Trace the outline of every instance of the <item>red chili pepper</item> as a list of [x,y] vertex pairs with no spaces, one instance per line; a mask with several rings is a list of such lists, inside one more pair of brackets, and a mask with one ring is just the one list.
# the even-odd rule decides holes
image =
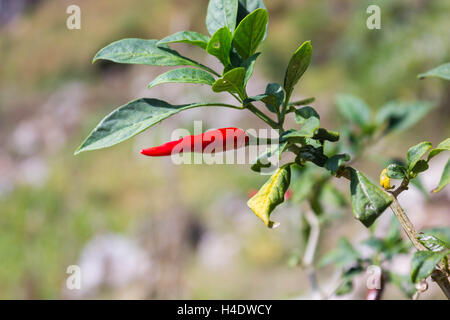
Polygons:
[[171,141],[159,146],[149,148],[141,150],[141,153],[148,156],[169,156],[173,153],[182,153],[183,151],[190,152],[204,152],[207,146],[214,143],[214,148],[212,148],[212,152],[225,151],[229,150],[231,145],[233,150],[247,145],[249,138],[245,131],[238,128],[229,127],[231,128],[222,128],[210,131],[197,135],[186,136],[176,141]]

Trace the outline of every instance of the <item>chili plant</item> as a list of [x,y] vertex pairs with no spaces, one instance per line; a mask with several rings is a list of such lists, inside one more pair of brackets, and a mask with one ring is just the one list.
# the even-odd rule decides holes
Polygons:
[[[270,229],[278,224],[271,220],[272,213],[278,205],[285,201],[285,194],[291,184],[294,190],[293,200],[300,202],[309,202],[313,214],[307,218],[311,229],[322,212],[320,196],[330,186],[329,182],[332,177],[349,179],[350,201],[354,216],[368,229],[389,206],[395,214],[404,230],[418,251],[413,257],[411,277],[413,281],[420,281],[431,275],[449,299],[450,293],[448,262],[449,245],[435,236],[424,236],[416,232],[398,201],[398,197],[419,174],[428,168],[428,162],[437,154],[450,148],[448,139],[429,152],[427,159],[421,159],[431,148],[431,143],[425,142],[411,148],[408,152],[405,165],[391,164],[381,173],[381,188],[355,167],[351,167],[354,159],[361,156],[364,146],[377,140],[390,132],[407,128],[418,121],[432,108],[432,104],[425,102],[408,103],[390,102],[373,117],[369,108],[361,99],[347,95],[338,97],[338,109],[346,120],[352,124],[344,127],[341,134],[321,126],[320,115],[311,105],[315,99],[292,100],[294,89],[310,64],[312,53],[311,41],[304,41],[293,54],[287,65],[283,83],[268,83],[264,92],[253,94],[247,93],[247,84],[253,73],[255,63],[261,53],[256,49],[266,37],[268,28],[268,13],[262,0],[210,0],[207,11],[206,26],[210,36],[193,31],[180,31],[161,40],[124,39],[111,43],[96,54],[93,61],[106,60],[118,63],[157,66],[184,66],[161,74],[149,84],[149,88],[166,83],[192,83],[210,85],[213,93],[227,92],[236,100],[236,104],[217,102],[199,102],[176,105],[155,98],[143,98],[132,101],[113,111],[102,120],[81,145],[75,153],[110,147],[130,138],[171,116],[185,110],[203,107],[223,107],[248,111],[272,128],[279,131],[280,135],[276,142],[255,160],[251,170],[258,172],[271,164],[267,162],[268,156],[291,154],[295,160],[281,165],[261,188],[248,202],[249,207]],[[231,141],[231,148],[243,147],[249,144],[249,135],[237,128],[222,128],[216,133],[191,136],[156,147],[143,150],[143,154],[151,156],[162,156],[178,152],[187,146],[194,147],[195,152],[207,152],[211,141],[219,142],[220,147]],[[220,61],[223,68],[219,71],[200,62],[182,55],[169,46],[173,43],[184,43],[202,48]],[[449,64],[421,75],[419,77],[436,76],[449,78]],[[449,163],[435,192],[443,188],[449,181]],[[297,125],[291,129],[286,127],[287,117],[293,117]],[[390,179],[402,179],[399,187],[390,186]],[[387,237],[385,241],[397,241],[398,236]],[[312,169],[314,173],[314,179],[307,179]],[[319,174],[311,165],[323,169]],[[243,143],[237,142],[238,136],[244,137]],[[206,142],[205,136],[211,136]],[[209,152],[215,152],[213,147]]]

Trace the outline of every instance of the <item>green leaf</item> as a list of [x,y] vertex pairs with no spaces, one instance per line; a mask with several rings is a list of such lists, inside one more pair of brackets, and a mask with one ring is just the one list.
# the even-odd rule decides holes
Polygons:
[[212,90],[215,92],[221,92],[225,91],[232,92],[242,93],[243,84],[245,75],[245,69],[241,67],[230,70],[224,74],[222,78],[217,79],[212,86]]
[[319,120],[320,120],[320,116],[315,109],[309,106],[307,106],[295,110],[295,119],[296,123],[300,124],[300,125],[304,124],[307,120],[308,119],[312,118],[316,118]]
[[439,253],[441,252],[425,251],[419,251],[415,252],[411,263],[411,280],[415,283],[427,278],[434,270],[436,266],[441,260],[444,257],[449,253],[445,252]]
[[322,128],[319,128],[312,138],[313,139],[320,140],[324,140],[332,142],[334,142],[338,141],[340,136],[338,132],[333,131]]
[[233,45],[239,54],[243,59],[247,59],[255,53],[257,48],[262,40],[265,34],[268,21],[268,14],[266,10],[259,8],[254,11],[248,15],[240,22],[235,31],[233,35]]
[[446,139],[440,143],[439,144],[436,148],[433,149],[429,152],[427,162],[435,156],[444,151],[450,151],[450,138],[448,138]]
[[423,155],[430,149],[431,149],[432,145],[430,142],[422,142],[410,148],[407,153],[406,164],[407,171],[410,172]]
[[[307,143],[305,144],[310,145],[316,148],[322,148],[323,150],[323,146],[320,140],[316,140],[314,137],[316,136],[320,129],[320,127],[316,132],[312,138],[307,138],[309,137],[304,138],[304,141],[299,141],[298,143]],[[296,143],[298,142],[294,142]]]
[[207,29],[212,36],[219,28],[226,27],[232,32],[234,31],[236,24],[237,18],[238,0],[210,0],[207,11],[206,23]]
[[169,117],[181,111],[197,107],[207,106],[213,104],[198,103],[179,105],[172,105],[166,102],[156,99],[137,99],[126,104],[120,107],[105,117],[89,135],[77,150],[75,154],[86,151],[104,148],[112,146],[128,139]]
[[385,244],[383,240],[379,238],[374,237],[370,237],[361,243],[370,247],[378,252],[382,252],[385,248]]
[[389,229],[387,235],[382,238],[377,238],[372,236],[363,243],[375,249],[377,253],[382,254],[386,260],[391,260],[395,256],[399,254],[406,253],[410,252],[410,243],[403,240],[400,233],[400,226],[395,216],[392,216],[389,225]]
[[419,160],[412,169],[409,173],[409,178],[412,179],[416,177],[419,173],[426,171],[429,167],[427,161],[423,160]]
[[149,40],[130,38],[117,41],[110,44],[99,51],[94,58],[93,63],[100,59],[112,61],[117,63],[132,64],[140,64],[152,66],[167,66],[190,65],[200,67],[205,67],[198,63],[180,55],[179,53],[167,47],[162,46],[158,47],[157,44],[158,40]]
[[266,104],[270,110],[269,105],[273,107],[271,109],[278,110],[280,105],[283,103],[284,97],[284,91],[282,87],[279,84],[275,83],[268,83],[265,90],[265,95],[267,95],[269,99],[263,100]]
[[281,153],[286,149],[287,143],[282,143],[278,145],[278,144],[270,146],[263,153],[259,155],[255,162],[255,163],[252,164],[251,169],[252,170],[256,172],[260,172],[264,168],[271,168],[272,166],[269,159],[270,158],[275,155],[278,155],[278,157],[281,157]]
[[387,168],[387,175],[389,178],[398,179],[402,179],[406,177],[406,168],[398,164],[390,164]]
[[342,282],[338,287],[334,293],[338,296],[344,295],[350,292],[353,288],[353,278],[364,271],[364,269],[362,266],[358,265],[359,266],[352,267],[346,271],[342,274],[341,279]]
[[253,73],[255,62],[256,64],[256,60],[260,54],[261,53],[256,53],[250,57],[242,62],[241,67],[244,67],[246,70],[246,72],[244,80],[244,85],[245,87],[247,83]]
[[206,49],[208,53],[212,55],[217,57],[222,64],[227,68],[231,65],[230,58],[230,54],[232,37],[231,33],[229,29],[224,27],[217,30],[212,36],[207,45]]
[[315,133],[319,127],[320,123],[319,119],[315,117],[313,117],[306,119],[302,124],[302,128],[299,130],[289,130],[285,132],[287,133],[283,135],[283,139],[285,139],[289,140],[290,138],[307,137],[313,137]]
[[289,100],[291,96],[294,87],[298,82],[301,77],[307,69],[310,63],[312,55],[312,47],[310,41],[306,41],[297,49],[291,58],[287,68],[284,80],[284,87],[286,94],[286,100]]
[[411,127],[418,122],[432,110],[436,105],[426,101],[410,102],[405,102],[391,101],[382,107],[378,112],[376,116],[376,124],[381,125],[386,124],[386,133],[397,131],[403,131]]
[[371,115],[371,111],[369,107],[366,102],[359,98],[351,95],[338,95],[336,102],[340,113],[345,119],[356,124],[362,128],[366,128],[370,123]]
[[237,23],[235,24],[237,25],[249,14],[259,8],[266,9],[263,0],[239,0],[238,7]]
[[330,171],[333,175],[335,175],[341,165],[343,165],[345,162],[350,161],[350,155],[345,153],[346,154],[338,154],[331,157],[325,162],[325,168]]
[[407,297],[412,298],[414,294],[416,291],[416,289],[414,285],[410,280],[410,276],[406,275],[400,275],[395,273],[389,272],[388,276],[391,283],[398,287]]
[[[345,195],[332,183],[328,181],[328,183],[325,183],[320,194],[321,201],[335,208],[347,208],[349,203],[348,203],[346,195]],[[328,220],[329,221],[334,218],[333,217],[324,218],[324,222]],[[338,218],[338,214],[334,216],[334,217]]]
[[356,263],[360,258],[359,254],[352,245],[346,238],[340,238],[338,241],[338,247],[334,250],[326,254],[319,262],[319,267],[324,267],[331,264],[335,264],[337,268],[347,267]]
[[449,183],[450,183],[450,159],[449,159],[446,164],[443,171],[438,187],[433,190],[434,193],[436,193],[440,191]]
[[432,235],[420,233],[417,238],[421,244],[422,244],[429,250],[435,252],[440,252],[446,249],[450,249],[450,244],[449,244],[442,240]]
[[353,279],[350,279],[344,278],[342,283],[338,286],[335,292],[336,295],[339,296],[345,295],[353,290]]
[[295,110],[295,122],[302,126],[301,130],[295,131],[291,131],[293,132],[287,134],[287,137],[291,136],[304,137],[313,137],[320,125],[320,117],[316,111],[312,107],[306,106]]
[[305,145],[300,148],[296,161],[298,160],[303,161],[310,161],[317,165],[318,166],[323,167],[327,161],[327,157],[323,154],[323,148],[321,147],[315,147],[311,145]]
[[292,107],[297,106],[301,106],[309,104],[314,102],[315,100],[315,98],[313,97],[310,98],[308,98],[292,102],[291,102],[287,105],[290,107],[288,111],[290,112],[294,112],[296,109]]
[[351,168],[349,168],[351,179],[350,187],[352,207],[354,216],[363,223],[366,227],[370,227],[373,223],[384,211],[391,203],[393,200],[392,196],[383,191],[370,181],[360,172]]
[[288,188],[290,183],[290,166],[283,166],[276,171],[271,177],[251,199],[246,203],[258,217],[270,228],[276,227],[278,225],[269,219],[271,213],[275,208],[275,207],[284,202],[284,195]]
[[446,80],[450,80],[450,63],[446,63],[439,66],[424,73],[418,75],[419,78],[422,79],[426,77],[436,77],[441,78]]
[[447,243],[448,246],[450,246],[450,227],[434,227],[436,228],[432,228],[424,230],[424,234],[428,235],[432,235],[440,239],[446,243]]
[[266,8],[263,0],[239,0],[239,5],[243,7],[249,13],[250,13],[259,8],[267,9]]
[[291,185],[293,192],[293,200],[298,203],[300,203],[308,199],[317,193],[315,189],[317,185],[321,185],[324,180],[329,178],[329,174],[324,170],[315,166],[310,166],[308,164],[302,167],[295,165],[292,167],[293,171],[293,177]]
[[295,119],[298,124],[303,127],[299,130],[294,130],[292,129],[285,132],[282,136],[282,140],[294,140],[298,138],[313,137],[320,125],[320,121],[317,113],[313,108],[309,107],[304,107],[295,111]]
[[191,31],[181,31],[166,37],[163,39],[157,42],[157,46],[165,45],[171,43],[185,43],[190,44],[206,49],[207,45],[208,42],[210,38],[207,36],[197,32]]
[[194,83],[212,85],[215,81],[214,77],[209,73],[205,71],[199,69],[189,68],[181,68],[179,69],[174,69],[162,74],[157,77],[150,83],[148,87],[151,88],[157,85],[165,83]]
[[248,102],[257,101],[263,101],[270,112],[276,113],[278,109],[279,111],[279,107],[282,103],[284,99],[284,93],[283,88],[279,85],[275,83],[269,83],[266,87],[265,93],[257,96],[250,97],[248,98]]

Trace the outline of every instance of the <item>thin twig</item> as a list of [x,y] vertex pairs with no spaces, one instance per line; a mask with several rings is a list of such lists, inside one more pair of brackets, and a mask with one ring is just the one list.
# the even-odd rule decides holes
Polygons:
[[320,234],[320,224],[319,220],[315,214],[310,210],[306,210],[304,214],[305,218],[308,223],[310,227],[310,233],[307,241],[307,245],[305,251],[302,261],[302,265],[306,272],[312,289],[313,293],[318,295],[321,300],[324,296],[319,287],[317,279],[316,271],[314,265],[314,258],[317,247]]
[[[418,251],[426,251],[427,249],[418,241],[417,237],[418,233],[412,224],[407,215],[399,203],[397,198],[399,194],[404,191],[408,190],[408,181],[404,180],[398,188],[390,193],[392,194],[394,199],[390,207],[396,216],[405,232],[410,240]],[[449,301],[450,299],[450,283],[446,272],[442,270],[437,266],[431,275],[431,277],[439,286]],[[350,180],[349,172],[344,166],[343,169],[335,176],[339,177],[343,177]]]
[[[399,191],[400,188],[405,189],[401,185],[398,189],[392,192],[394,199],[391,205],[391,209],[394,213],[399,221],[403,229],[415,247],[419,251],[426,251],[427,249],[418,241],[417,237],[418,233],[412,224],[407,215],[399,203],[397,197],[403,190]],[[450,299],[450,283],[446,273],[438,267],[436,267],[431,276],[433,280],[437,283],[449,301]]]
[[394,199],[391,205],[391,209],[394,213],[399,221],[403,229],[407,235],[410,240],[418,251],[425,251],[426,249],[418,240],[417,238],[418,234],[408,217],[399,203],[396,196],[392,193],[394,195]]

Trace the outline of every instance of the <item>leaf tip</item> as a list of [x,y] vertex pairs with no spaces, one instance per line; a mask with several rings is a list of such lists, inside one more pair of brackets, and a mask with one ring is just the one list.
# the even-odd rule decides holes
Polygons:
[[91,62],[93,64],[100,59],[99,58],[98,52],[94,57]]
[[275,229],[275,228],[279,227],[280,223],[278,222],[273,221],[269,221],[267,225],[267,227],[271,229]]

